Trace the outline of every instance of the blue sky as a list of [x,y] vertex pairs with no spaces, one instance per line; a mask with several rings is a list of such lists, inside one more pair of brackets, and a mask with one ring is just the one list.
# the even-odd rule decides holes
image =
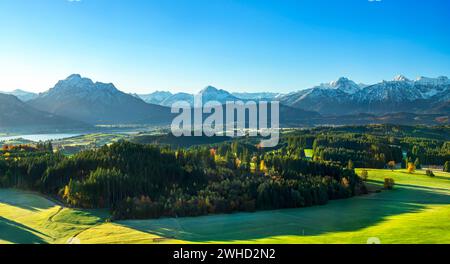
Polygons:
[[79,1],[59,0],[0,0],[0,90],[24,89],[31,91],[44,91],[72,73],[79,73],[97,81],[112,82],[120,89],[129,92],[145,93],[157,90],[196,92],[208,85],[233,91],[263,91],[286,92],[307,88],[322,82],[332,81],[343,75],[358,82],[373,83],[402,73],[408,77],[450,75],[450,0],[383,0],[379,1],[359,0],[275,0],[83,0]]

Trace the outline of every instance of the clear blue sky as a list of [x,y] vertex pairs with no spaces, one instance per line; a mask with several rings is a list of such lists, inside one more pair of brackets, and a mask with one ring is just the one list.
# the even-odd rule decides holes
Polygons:
[[359,0],[272,0],[108,0],[0,0],[0,90],[23,89],[33,91],[44,91],[72,73],[79,73],[97,81],[112,82],[123,91],[143,93],[162,90],[195,92],[208,85],[233,91],[267,91],[286,92],[307,88],[322,82],[332,81],[343,75],[358,82],[373,83],[402,73],[408,77],[450,75],[450,2],[446,0],[383,0],[379,1]]

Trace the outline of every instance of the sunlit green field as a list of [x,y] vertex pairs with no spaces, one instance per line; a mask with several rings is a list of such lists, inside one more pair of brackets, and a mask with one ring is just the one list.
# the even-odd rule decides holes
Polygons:
[[64,208],[36,194],[13,190],[0,190],[0,243],[223,243],[366,243],[369,238],[376,237],[383,243],[450,243],[450,174],[437,173],[435,178],[427,177],[423,171],[412,174],[403,171],[369,170],[369,183],[381,186],[387,176],[396,180],[396,189],[345,200],[333,201],[324,206],[295,209],[190,218],[168,219],[137,221],[122,221],[108,224],[108,212],[99,210],[91,211]]
[[95,134],[89,134],[58,140],[52,142],[55,149],[62,153],[67,155],[71,155],[79,152],[82,150],[88,149],[92,147],[98,147],[110,144],[118,141],[127,137],[127,134],[111,133],[99,133]]

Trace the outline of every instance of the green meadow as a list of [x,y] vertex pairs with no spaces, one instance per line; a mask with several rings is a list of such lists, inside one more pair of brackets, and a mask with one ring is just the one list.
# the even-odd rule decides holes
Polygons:
[[327,205],[307,208],[208,216],[189,218],[146,220],[134,220],[114,222],[109,221],[109,213],[105,210],[79,210],[67,208],[38,194],[10,189],[0,189],[0,243],[190,243],[348,243],[365,244],[369,238],[377,238],[383,243],[450,243],[450,174],[437,172],[435,178],[427,177],[423,171],[410,174],[403,170],[392,171],[386,170],[368,170],[370,189],[381,189],[385,178],[390,177],[396,181],[395,190],[376,192],[367,195],[344,200],[331,201]]

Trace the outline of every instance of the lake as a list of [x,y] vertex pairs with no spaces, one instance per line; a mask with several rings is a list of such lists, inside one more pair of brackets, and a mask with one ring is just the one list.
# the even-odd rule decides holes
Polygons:
[[79,136],[82,134],[74,134],[63,133],[59,134],[36,134],[24,135],[4,136],[0,136],[0,141],[11,140],[18,139],[20,138],[36,142],[43,141],[57,140],[62,139],[69,138],[77,136]]

